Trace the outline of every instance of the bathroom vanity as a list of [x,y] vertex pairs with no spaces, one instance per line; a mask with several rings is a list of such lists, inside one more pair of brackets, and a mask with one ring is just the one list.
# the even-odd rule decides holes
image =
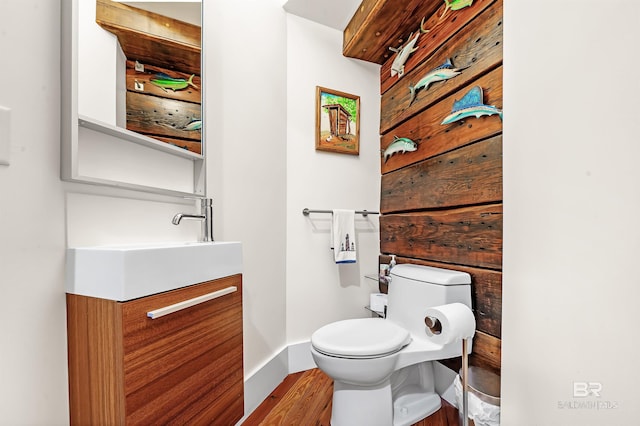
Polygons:
[[[241,248],[240,243],[197,243],[158,247],[70,248],[67,254],[67,314],[70,420],[71,425],[107,425],[200,424],[233,425],[244,415]],[[184,252],[201,264],[197,268],[177,258]],[[110,279],[99,282],[106,269],[112,272]],[[174,262],[161,261],[166,254],[173,256]],[[99,297],[100,287],[108,287]],[[209,257],[206,262],[198,256]]]
[[[209,424],[234,425],[243,415],[242,275],[236,275],[125,302],[67,294],[70,409],[71,424],[147,425],[164,423],[191,424]],[[154,319],[148,318],[148,312],[221,290],[235,286],[235,291],[215,299]]]

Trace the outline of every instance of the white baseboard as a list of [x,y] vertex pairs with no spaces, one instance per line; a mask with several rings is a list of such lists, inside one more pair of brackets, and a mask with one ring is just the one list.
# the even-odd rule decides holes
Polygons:
[[290,345],[288,347],[288,369],[290,374],[315,368],[318,368],[312,357],[310,348],[311,348],[310,340]]
[[285,347],[270,360],[266,362],[263,366],[257,369],[249,376],[245,378],[244,385],[244,409],[245,415],[236,425],[240,425],[268,396],[284,379],[289,374],[288,369],[288,347]]
[[261,367],[257,369],[249,376],[245,379],[244,388],[244,395],[245,415],[236,425],[240,425],[269,395],[284,379],[289,374],[316,368],[310,350],[310,341],[306,341],[287,346]]

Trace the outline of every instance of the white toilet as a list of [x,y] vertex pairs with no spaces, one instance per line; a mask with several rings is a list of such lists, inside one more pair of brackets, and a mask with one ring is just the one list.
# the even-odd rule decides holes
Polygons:
[[388,293],[387,319],[375,318],[353,319],[335,322],[322,327],[311,335],[311,352],[316,365],[334,380],[334,387],[331,426],[400,426],[411,425],[437,411],[441,405],[440,396],[435,392],[432,361],[460,356],[462,352],[461,342],[443,345],[431,341],[432,334],[425,324],[425,311],[431,307],[457,302],[471,307],[471,278],[467,273],[432,267],[408,264],[399,264],[392,269]]

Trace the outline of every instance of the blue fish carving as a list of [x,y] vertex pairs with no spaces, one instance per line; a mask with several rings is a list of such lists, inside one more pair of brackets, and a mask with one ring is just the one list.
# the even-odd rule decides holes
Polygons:
[[452,112],[443,120],[441,124],[449,124],[465,118],[474,116],[477,118],[486,115],[488,116],[498,114],[502,121],[502,111],[494,106],[492,105],[487,105],[483,103],[483,89],[479,86],[475,86],[459,100],[454,101]]

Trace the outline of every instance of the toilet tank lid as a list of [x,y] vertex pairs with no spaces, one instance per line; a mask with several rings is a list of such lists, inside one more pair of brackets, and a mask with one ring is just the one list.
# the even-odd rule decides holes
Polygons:
[[422,265],[406,264],[398,264],[391,269],[390,273],[391,275],[422,282],[443,285],[458,285],[471,283],[471,278],[469,274],[465,272],[458,271]]

